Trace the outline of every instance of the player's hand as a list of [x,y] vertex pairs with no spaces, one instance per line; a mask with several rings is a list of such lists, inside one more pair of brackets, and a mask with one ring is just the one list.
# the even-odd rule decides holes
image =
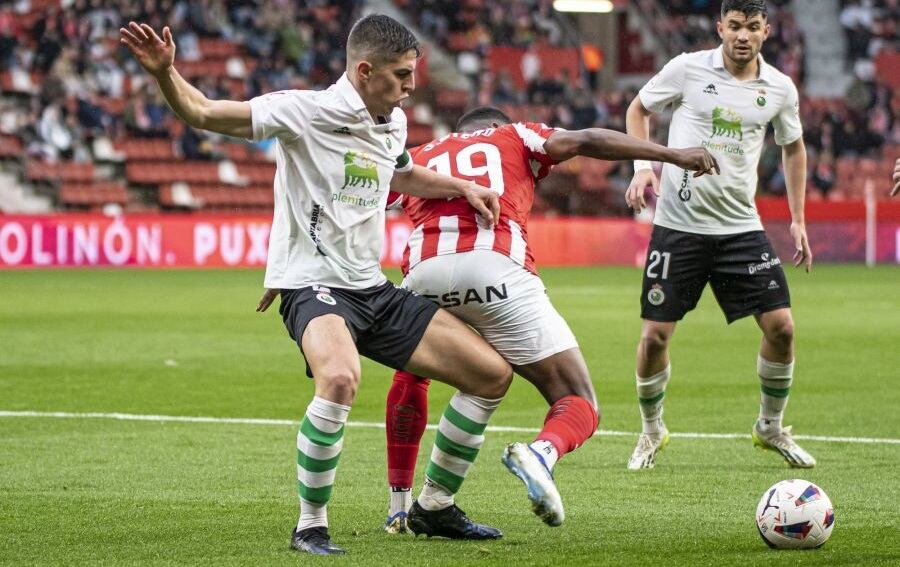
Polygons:
[[636,171],[625,195],[625,199],[628,206],[632,208],[635,212],[639,212],[647,206],[644,195],[648,185],[653,187],[653,191],[657,197],[660,193],[659,188],[659,181],[652,169],[648,169]]
[[500,206],[499,197],[497,193],[487,188],[472,182],[463,182],[463,194],[467,200],[489,224],[489,227],[493,226],[499,222],[500,214]]
[[707,174],[720,174],[718,162],[706,149],[697,147],[698,148],[688,148],[676,150],[678,156],[674,164],[682,169],[695,172],[693,177],[698,177]]
[[148,24],[138,24],[132,21],[127,28],[120,28],[120,42],[126,45],[141,65],[152,75],[159,76],[169,69],[174,63],[175,52],[176,48],[169,26],[164,27],[162,31],[163,36],[162,40]]
[[256,312],[265,312],[268,308],[273,302],[276,297],[280,294],[281,289],[266,289],[264,293],[260,299],[256,308]]
[[792,222],[790,226],[790,233],[794,241],[795,248],[795,252],[793,256],[794,266],[798,267],[802,265],[805,267],[805,271],[809,273],[811,269],[813,259],[807,236],[805,225],[802,223]]
[[892,178],[894,184],[892,190],[890,194],[892,197],[900,193],[900,158],[898,158],[895,163],[895,166]]

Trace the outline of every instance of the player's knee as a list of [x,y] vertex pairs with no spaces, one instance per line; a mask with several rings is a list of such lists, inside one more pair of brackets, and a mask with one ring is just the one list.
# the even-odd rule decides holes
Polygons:
[[766,337],[769,342],[784,348],[792,346],[794,335],[794,325],[792,319],[785,318],[770,326],[766,333]]
[[336,368],[334,369],[326,369],[320,376],[327,389],[334,400],[354,400],[357,391],[360,379],[359,374],[350,369],[344,369]]
[[652,327],[643,330],[640,340],[639,350],[646,356],[651,357],[665,352],[669,341],[669,334],[663,329]]
[[492,364],[490,369],[487,369],[487,373],[484,380],[479,386],[479,391],[478,396],[490,399],[495,399],[502,398],[506,393],[512,381],[513,375],[513,371],[510,365],[498,357],[499,361]]

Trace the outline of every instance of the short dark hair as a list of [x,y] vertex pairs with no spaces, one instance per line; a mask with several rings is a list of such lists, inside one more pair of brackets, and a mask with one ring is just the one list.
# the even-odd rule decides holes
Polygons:
[[456,125],[456,131],[461,132],[467,130],[472,130],[490,127],[493,123],[506,124],[512,123],[511,118],[499,108],[491,106],[483,106],[472,109],[459,118]]
[[352,26],[347,41],[347,55],[348,63],[352,60],[366,60],[372,62],[382,62],[395,60],[410,50],[415,50],[417,57],[421,54],[419,41],[411,31],[395,19],[382,14],[371,14],[360,19]]
[[766,0],[723,0],[721,8],[721,17],[724,18],[727,13],[733,11],[737,11],[742,13],[748,18],[760,14],[764,19],[768,17]]

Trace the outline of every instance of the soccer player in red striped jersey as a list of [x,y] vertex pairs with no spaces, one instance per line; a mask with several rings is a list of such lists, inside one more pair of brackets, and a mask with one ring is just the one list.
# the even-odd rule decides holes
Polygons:
[[[424,199],[403,195],[388,199],[403,207],[414,225],[403,260],[404,287],[439,304],[476,329],[522,376],[535,385],[551,407],[540,432],[531,444],[513,443],[504,450],[503,463],[525,483],[534,512],[549,526],[561,525],[565,512],[551,473],[558,459],[583,444],[596,430],[599,420],[598,407],[589,372],[574,335],[550,302],[537,272],[527,233],[536,182],[547,175],[553,166],[577,155],[608,160],[637,159],[669,162],[700,175],[718,170],[718,164],[703,148],[671,149],[608,130],[594,128],[570,132],[535,123],[513,123],[500,109],[482,106],[461,117],[455,132],[410,151],[414,162],[438,172],[481,184],[500,194],[500,220],[491,228],[464,199]],[[427,419],[428,379],[398,370],[388,395],[386,417],[389,483],[392,491],[386,531],[424,533],[416,520],[423,510],[435,509],[447,503],[433,501],[427,485],[459,486],[468,467],[457,466],[467,459],[465,448],[468,435],[483,435],[483,431],[465,431],[441,421],[426,474],[426,487],[414,503],[411,490],[419,444]]]

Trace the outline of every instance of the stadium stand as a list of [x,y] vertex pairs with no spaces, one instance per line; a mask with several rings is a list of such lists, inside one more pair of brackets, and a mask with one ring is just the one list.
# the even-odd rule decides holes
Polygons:
[[[268,0],[123,0],[25,0],[0,7],[0,163],[25,187],[50,196],[58,208],[97,208],[113,202],[128,211],[167,210],[259,210],[271,205],[271,143],[252,144],[192,130],[173,117],[153,85],[117,40],[119,25],[132,19],[172,28],[178,47],[178,69],[208,96],[244,100],[265,92],[290,88],[323,88],[343,71],[343,37],[365,3],[360,0],[297,3]],[[582,43],[569,22],[553,12],[551,0],[465,0],[461,2],[396,0],[392,2],[441,53],[452,58],[460,81],[449,86],[431,79],[431,53],[425,53],[418,75],[417,105],[408,108],[410,145],[419,145],[447,131],[462,110],[474,104],[496,104],[517,120],[539,121],[566,128],[597,126],[624,130],[624,112],[636,90],[597,88],[595,74],[603,62],[595,47]],[[900,9],[896,1],[844,0],[838,19],[848,38],[847,60],[839,63],[852,70],[854,79],[845,98],[803,98],[802,110],[810,156],[810,199],[859,199],[867,178],[887,175],[900,149],[897,30]],[[576,160],[555,172],[540,188],[535,210],[548,214],[628,214],[620,195],[630,175],[627,166]],[[655,20],[652,32],[689,51],[716,46],[715,24],[716,0],[637,1],[639,9],[669,15]],[[804,38],[787,0],[770,1],[775,24],[763,55],[804,88]],[[784,178],[778,151],[771,140],[761,161],[761,190],[767,194],[784,194]],[[636,20],[623,27],[626,45],[630,34],[639,36],[645,21]],[[665,140],[665,118],[658,123],[655,139]],[[590,73],[585,67],[585,54],[592,56]]]

